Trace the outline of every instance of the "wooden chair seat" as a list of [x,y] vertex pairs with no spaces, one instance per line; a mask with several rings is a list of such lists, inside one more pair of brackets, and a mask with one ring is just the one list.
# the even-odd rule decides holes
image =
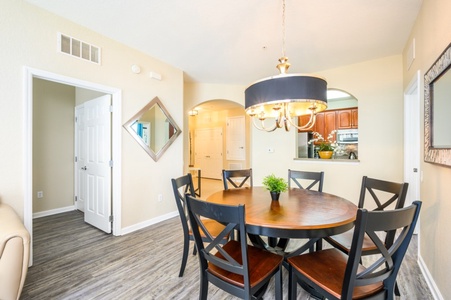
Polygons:
[[[272,253],[249,245],[248,248],[249,268],[250,282],[251,289],[261,283],[262,280],[274,272],[283,261],[283,257]],[[231,284],[244,288],[244,280],[243,276],[223,269],[209,262],[208,271],[212,274]],[[231,240],[222,248],[238,262],[242,263],[241,259],[242,255],[239,241]],[[223,259],[224,257],[218,252],[215,256],[219,257]]]
[[[344,252],[344,253],[348,253],[351,246],[354,230],[352,229],[342,234],[331,236],[327,238],[328,243],[329,243],[336,248]],[[375,251],[377,248],[370,238],[366,235],[365,234],[363,242],[362,251],[363,252],[368,255]]]
[[[213,237],[215,237],[217,236],[224,230],[225,226],[221,224],[214,220],[208,219],[202,219],[202,223],[208,228]],[[201,235],[203,239],[204,238],[206,237],[203,231],[201,231]],[[189,231],[189,235],[193,237],[193,233],[191,229]],[[229,235],[228,233],[226,236],[226,239],[228,239]]]
[[[348,261],[348,256],[342,252],[336,249],[328,249],[314,253],[310,253],[300,256],[288,258],[289,264],[299,272],[317,284],[322,288],[326,290],[337,298],[341,297],[343,286],[343,279]],[[352,299],[363,299],[368,296],[373,295],[382,290],[384,286],[382,282],[364,286],[358,286],[354,288],[353,296]],[[365,266],[359,265],[358,270],[359,273],[365,270]]]

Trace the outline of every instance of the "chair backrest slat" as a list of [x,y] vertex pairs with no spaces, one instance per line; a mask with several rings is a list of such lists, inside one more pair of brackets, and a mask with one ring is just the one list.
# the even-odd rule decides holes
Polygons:
[[[324,172],[297,171],[295,170],[288,169],[288,185],[290,189],[291,187],[291,180],[295,183],[298,188],[303,189],[311,190],[316,184],[317,186],[317,191],[322,192],[323,186],[324,176]],[[299,179],[303,180],[308,182],[304,185],[309,185],[304,188],[303,186]]]
[[[376,211],[383,211],[391,206],[395,209],[403,208],[405,203],[408,187],[408,183],[399,183],[376,179],[365,176],[363,176],[359,201],[358,206],[360,208],[372,206],[371,205],[370,201],[366,199],[372,199],[376,206],[373,210]],[[388,247],[393,243],[396,231],[388,231],[385,238],[385,242]],[[367,196],[368,194],[372,197]]]
[[241,188],[246,184],[250,187],[254,186],[253,185],[252,173],[252,169],[243,169],[241,170],[222,170],[223,182],[224,186],[224,190],[228,190],[229,188],[229,184],[230,184],[235,188]]
[[194,187],[192,179],[192,176],[189,172],[188,174],[175,179],[171,179],[173,190],[174,195],[177,207],[181,219],[183,230],[187,235],[189,230],[188,219],[188,214],[186,204],[185,194],[189,194],[195,197],[194,191]]
[[[362,181],[360,196],[358,206],[360,208],[367,207],[369,206],[366,199],[367,198],[367,191],[371,196],[372,200],[376,203],[376,207],[372,210],[383,210],[389,206],[394,203],[395,205],[394,207],[395,209],[404,207],[408,187],[408,183],[398,183],[376,179],[365,176],[363,176]],[[386,198],[385,200],[380,198]]]

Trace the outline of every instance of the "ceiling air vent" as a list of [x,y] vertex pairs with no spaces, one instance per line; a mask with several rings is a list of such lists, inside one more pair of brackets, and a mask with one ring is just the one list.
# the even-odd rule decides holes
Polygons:
[[61,33],[58,33],[58,51],[62,53],[68,54],[75,57],[95,63],[100,64],[101,49],[98,47],[87,43],[75,38],[65,35]]

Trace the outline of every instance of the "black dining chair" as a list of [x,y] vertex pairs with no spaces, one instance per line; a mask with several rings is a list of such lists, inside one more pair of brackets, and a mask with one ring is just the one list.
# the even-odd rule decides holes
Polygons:
[[[382,211],[388,208],[397,209],[404,207],[406,197],[408,188],[408,183],[399,183],[376,179],[363,176],[362,180],[361,189],[358,206],[360,208],[368,207],[376,211]],[[347,254],[350,252],[353,234],[353,230],[351,230],[341,234],[328,237],[324,240],[336,248]],[[376,246],[370,238],[365,235],[363,241],[362,256],[374,254],[377,250]],[[397,231],[391,231],[384,233],[385,239],[385,244],[389,247],[393,242],[396,232]],[[397,283],[395,286],[395,293],[399,296],[400,294]],[[372,199],[371,203],[368,203],[367,198],[371,198]],[[367,197],[368,195],[372,197]]]
[[[188,213],[186,203],[185,194],[189,194],[195,197],[195,192],[191,174],[189,172],[188,174],[175,179],[171,179],[174,194],[176,203],[181,221],[183,230],[183,234],[184,238],[182,260],[179,277],[183,276],[187,261],[189,250],[189,242],[194,241],[194,237],[188,221]],[[213,220],[205,219],[203,222],[205,226],[209,228],[210,232],[215,236],[221,232],[225,227],[221,224],[220,224]],[[224,236],[218,242],[225,243],[230,236]],[[197,254],[196,253],[196,246],[193,250],[193,255]]]
[[303,189],[311,190],[313,189],[322,192],[324,179],[324,172],[299,171],[295,170],[288,169],[288,186],[290,189],[292,180],[296,185],[295,187]]
[[253,187],[252,170],[252,168],[248,169],[232,170],[222,170],[223,182],[224,186],[224,190],[228,190],[229,188],[229,183],[234,188],[241,188],[245,186]]
[[[363,176],[362,181],[358,207],[378,211],[382,211],[388,208],[396,209],[404,207],[406,197],[408,188],[408,183],[399,183],[381,180]],[[346,253],[349,253],[353,235],[353,231],[351,230],[342,234],[332,236],[325,238],[326,241],[336,248]],[[364,255],[371,255],[376,246],[374,244],[369,238],[365,236],[362,251]],[[385,236],[385,242],[387,246],[390,246],[393,242],[395,231],[390,231]],[[370,198],[374,201],[369,202],[366,198]]]
[[[269,284],[271,278],[275,277],[275,299],[282,300],[282,268],[283,256],[246,244],[245,205],[232,206],[212,203],[196,199],[190,195],[186,195],[190,222],[193,229],[196,245],[199,251],[200,277],[200,294],[199,299],[207,299],[209,282],[235,296],[244,299],[261,299]],[[227,227],[214,239],[208,229],[203,223],[201,218],[214,219]],[[238,240],[229,240],[224,246],[219,243],[222,238],[230,234],[234,229],[240,233]],[[202,234],[209,238],[206,240],[202,238]]]
[[[394,291],[398,272],[412,237],[421,207],[421,202],[415,201],[411,206],[392,210],[369,211],[363,208],[358,209],[349,256],[336,248],[332,248],[288,258],[289,270],[289,299],[296,299],[298,281],[314,289],[317,294],[328,299],[341,299],[345,300],[356,299],[394,299]],[[374,253],[378,253],[378,259],[366,267],[361,264],[362,251],[365,234],[371,239],[375,246]],[[391,245],[387,246],[384,239],[379,238],[378,232],[393,232],[398,230],[399,234],[394,239]]]

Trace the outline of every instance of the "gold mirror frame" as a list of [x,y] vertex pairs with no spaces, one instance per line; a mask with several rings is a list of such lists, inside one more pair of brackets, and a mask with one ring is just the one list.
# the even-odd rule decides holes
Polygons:
[[[451,148],[434,148],[432,143],[433,135],[433,124],[434,92],[434,82],[448,71],[451,65],[451,43],[439,57],[429,70],[425,73],[424,80],[424,87],[425,89],[424,100],[424,161],[426,162],[451,166]],[[447,128],[443,129],[447,131]]]
[[[129,120],[123,126],[131,135],[146,152],[151,156],[154,161],[158,161],[158,160],[170,146],[181,133],[181,131],[158,97],[156,97],[151,101]],[[154,145],[152,148],[151,144],[155,144],[155,136],[150,129],[148,134],[144,140],[133,127],[145,114],[154,108],[159,109],[166,119],[163,122],[168,122],[168,137],[164,144],[160,147],[156,148]],[[151,128],[157,129],[157,128],[161,127],[161,122],[157,123],[158,119],[157,121],[154,117],[149,123]],[[160,135],[166,133],[161,131],[157,133]],[[173,129],[172,135],[170,134]],[[160,126],[155,126],[159,124]],[[159,111],[154,112],[158,113]]]

